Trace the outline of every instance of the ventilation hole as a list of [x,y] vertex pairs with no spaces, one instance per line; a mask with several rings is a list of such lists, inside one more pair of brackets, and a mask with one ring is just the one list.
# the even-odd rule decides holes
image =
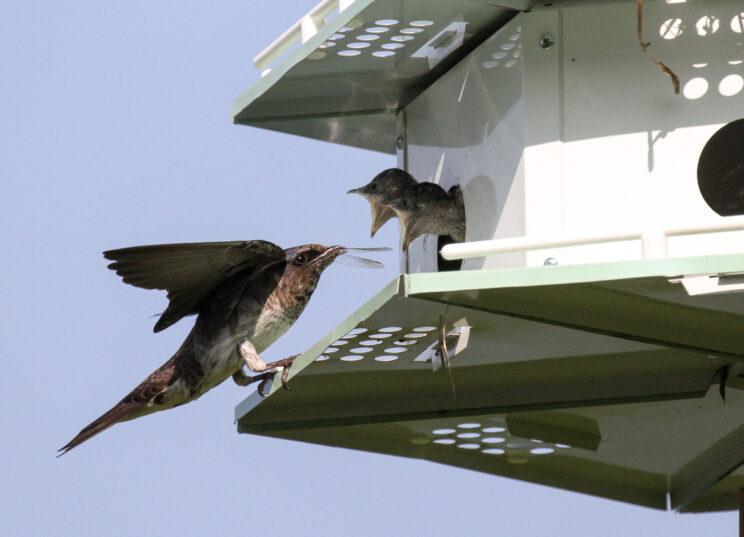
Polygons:
[[340,357],[340,360],[346,362],[353,362],[362,360],[365,356],[355,355],[348,355]]
[[409,333],[404,335],[405,339],[406,338],[414,339],[423,338],[427,336],[427,334],[421,333]]
[[504,64],[506,68],[510,68],[516,65],[517,61],[515,60],[511,60]]
[[358,354],[362,354],[370,352],[371,352],[375,349],[368,347],[356,347],[358,348],[353,348],[349,350],[349,352]]
[[366,33],[376,34],[388,32],[390,28],[379,26],[375,26],[377,27],[371,27],[366,29]]
[[356,29],[357,28],[349,27],[341,27],[343,28],[339,29],[339,32],[344,33],[352,31]]
[[399,346],[409,346],[414,345],[419,342],[418,341],[414,339],[408,339],[410,340],[406,340],[394,341],[393,344]]
[[668,19],[661,24],[660,28],[659,33],[661,37],[667,40],[671,40],[676,38],[681,35],[683,30],[682,24],[682,19],[678,18],[674,18],[672,19]]
[[399,49],[404,47],[404,45],[403,44],[395,43],[386,43],[381,46],[381,48],[389,50]]
[[730,65],[739,65],[743,63],[744,63],[744,60],[733,60],[726,62]]
[[440,438],[442,439],[437,439],[433,441],[433,443],[443,445],[451,445],[455,443],[455,439],[444,438]]
[[741,92],[744,87],[744,78],[737,74],[732,74],[723,78],[719,84],[719,92],[726,97],[731,97]]
[[375,339],[384,339],[392,336],[392,334],[386,333],[379,333],[371,335],[368,337]]
[[744,119],[739,119],[724,126],[715,133],[704,146],[699,159],[697,168],[698,186],[704,200],[713,211],[722,216],[728,216],[744,214],[744,151],[742,151],[742,140],[744,140]]
[[346,46],[351,49],[361,49],[369,47],[370,45],[369,43],[361,42],[354,42],[346,44],[348,45]]
[[521,56],[521,52],[518,50],[514,52],[512,56],[514,58],[519,58]]
[[391,348],[386,348],[385,351],[387,353],[399,354],[407,351],[408,349],[401,347],[389,347]]
[[520,39],[520,35],[521,34],[517,33],[512,35],[508,38],[512,41],[517,41]]
[[505,439],[501,437],[486,437],[481,440],[483,443],[490,444],[497,444],[505,442]]
[[333,346],[342,346],[348,344],[348,341],[342,339],[335,341],[333,344]]
[[549,447],[537,447],[539,448],[534,448],[530,450],[530,453],[536,455],[544,455],[549,454],[554,452],[554,449]]
[[337,33],[332,35],[327,39],[330,41],[334,41],[338,40],[343,39],[346,37],[345,35],[340,33]]
[[355,38],[359,41],[374,41],[379,39],[380,37],[379,35],[365,34],[361,35],[360,35]]
[[426,27],[430,26],[434,23],[433,22],[428,20],[417,20],[409,23],[409,26],[416,27]]
[[507,51],[512,49],[515,47],[515,43],[509,42],[503,44],[499,47],[503,50]]
[[503,427],[488,427],[483,429],[484,434],[485,433],[500,433],[505,431],[506,429]]
[[372,53],[372,56],[379,57],[385,57],[394,56],[396,52],[388,51],[377,51]]
[[324,352],[324,353],[329,354],[337,352],[339,349],[335,347],[328,347]]
[[484,62],[481,64],[483,68],[488,69],[494,68],[498,66],[500,62],[496,61],[486,61],[488,62]]
[[423,327],[419,327],[413,328],[413,332],[428,332],[432,331],[436,329],[436,327],[432,326],[421,326]]
[[474,429],[479,428],[482,426],[478,423],[472,422],[467,422],[458,425],[458,428],[465,429]]
[[437,435],[446,435],[451,434],[456,432],[456,430],[451,428],[439,428],[441,429],[436,429],[432,431],[432,434]]
[[328,48],[335,46],[336,46],[336,43],[332,41],[327,41],[320,45],[319,48],[323,49]]
[[711,16],[702,16],[696,23],[696,31],[699,36],[706,36],[711,35],[718,31],[720,25],[720,21],[717,17]]
[[492,455],[503,455],[505,452],[505,450],[500,448],[489,448],[482,450],[482,453]]
[[405,28],[400,30],[400,33],[405,34],[416,34],[420,33],[424,31],[422,28]]
[[471,439],[480,437],[480,433],[472,432],[467,432],[466,433],[462,433],[455,435],[459,438],[466,439]]
[[383,343],[382,341],[376,340],[366,340],[359,342],[360,343],[358,344],[371,346],[376,345]]
[[403,328],[396,326],[391,326],[389,327],[380,328],[377,332],[386,333],[391,333],[400,331]]
[[381,19],[383,20],[379,20],[375,21],[375,24],[381,26],[391,26],[395,25],[399,23],[399,21],[394,19]]
[[691,67],[696,68],[703,68],[708,66],[708,63],[696,63],[691,65],[693,66]]
[[541,444],[545,443],[541,440],[537,439],[532,438],[534,439],[530,439],[532,443]]
[[397,360],[398,360],[399,356],[393,355],[383,355],[381,356],[375,357],[375,361],[382,362],[391,362]]
[[349,331],[346,337],[352,337],[366,332],[369,331],[365,328],[358,327],[353,329]]
[[571,447],[570,445],[562,444],[558,443],[560,444],[555,444],[555,447],[561,449],[567,449]]
[[463,443],[457,445],[458,448],[472,450],[481,448],[480,447],[480,445],[476,443]]
[[330,358],[330,357],[323,355],[319,355],[315,360],[316,362],[320,362],[329,360]]
[[400,36],[395,36],[391,37],[391,41],[400,42],[405,42],[413,40],[414,38],[413,36],[405,35],[398,35]]
[[740,33],[744,32],[744,12],[738,14],[733,17],[730,23],[731,30],[735,33]]
[[684,86],[683,90],[683,94],[687,99],[694,100],[698,99],[704,96],[708,89],[708,83],[705,78],[700,77],[696,77],[688,81]]
[[358,50],[345,50],[337,52],[337,55],[347,57],[356,56],[361,54],[362,53]]

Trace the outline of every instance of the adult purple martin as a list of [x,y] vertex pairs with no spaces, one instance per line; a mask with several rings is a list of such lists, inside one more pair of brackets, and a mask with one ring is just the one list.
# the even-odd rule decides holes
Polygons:
[[[266,364],[259,354],[289,329],[303,311],[314,291],[322,272],[339,256],[347,252],[346,247],[309,244],[284,250],[265,240],[244,241],[140,246],[103,252],[106,258],[113,261],[109,266],[127,283],[141,288],[166,290],[169,304],[154,327],[155,333],[163,330],[188,315],[197,314],[194,326],[176,353],[112,408],[87,426],[74,438],[59,450],[63,454],[114,424],[178,406],[196,399],[231,376],[241,386],[267,379],[275,372],[282,371],[282,383],[286,387],[288,369],[294,357]],[[242,365],[259,375],[251,376],[243,372]],[[368,266],[379,263],[363,259]]]
[[466,223],[464,203],[461,188],[456,184],[447,192],[438,184],[427,182],[422,182],[404,191],[398,198],[387,203],[389,207],[393,209],[400,222],[402,230],[402,250],[406,250],[412,241],[423,234],[448,235],[456,242],[465,241]]
[[387,204],[400,197],[403,191],[416,185],[416,180],[407,172],[398,168],[392,168],[383,171],[373,178],[371,182],[364,186],[347,191],[350,194],[355,193],[363,196],[370,203],[372,220],[370,237],[374,237],[375,233],[390,219],[395,216],[395,212]]

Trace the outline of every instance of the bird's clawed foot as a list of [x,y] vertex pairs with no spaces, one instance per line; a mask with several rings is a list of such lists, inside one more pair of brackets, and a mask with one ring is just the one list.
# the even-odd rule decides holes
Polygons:
[[255,382],[260,382],[257,391],[262,397],[266,396],[265,390],[267,383],[273,378],[273,373],[265,373],[253,376],[245,374],[242,369],[241,369],[234,373],[232,377],[235,383],[241,386],[247,386]]
[[267,395],[264,392],[267,382],[273,378],[275,374],[281,372],[281,380],[282,386],[285,390],[289,390],[288,382],[289,374],[289,368],[298,355],[294,355],[287,358],[268,363],[263,362],[259,356],[254,353],[246,360],[245,347],[239,347],[239,351],[244,358],[248,369],[261,374],[253,376],[244,373],[242,369],[237,371],[233,376],[233,380],[239,385],[246,386],[254,382],[260,381],[258,391],[261,396]]

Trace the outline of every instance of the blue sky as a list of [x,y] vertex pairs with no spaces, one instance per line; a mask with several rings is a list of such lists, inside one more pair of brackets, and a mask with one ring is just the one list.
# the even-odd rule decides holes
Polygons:
[[[374,240],[368,240],[369,211],[361,199],[344,194],[396,162],[389,156],[232,125],[228,115],[232,101],[258,77],[250,59],[313,5],[307,0],[220,2],[6,2],[0,8],[0,225],[3,253],[0,263],[0,353],[4,373],[0,378],[0,536],[249,535],[560,535],[589,536],[733,534],[736,514],[679,516],[428,463],[236,434],[232,409],[248,392],[228,381],[193,404],[114,427],[57,461],[55,451],[169,357],[189,330],[191,318],[155,335],[151,315],[163,310],[164,296],[123,285],[100,256],[104,249],[150,243],[261,238],[286,246],[314,242],[397,247],[396,226],[390,222]],[[389,253],[384,271],[364,271],[341,265],[328,268],[302,320],[264,355],[272,360],[306,349],[395,276],[398,267],[396,253]]]

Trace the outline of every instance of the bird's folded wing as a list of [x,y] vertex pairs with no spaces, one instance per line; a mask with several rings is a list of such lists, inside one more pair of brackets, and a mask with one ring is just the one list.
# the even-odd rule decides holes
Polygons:
[[239,272],[260,269],[285,260],[285,253],[279,246],[266,241],[246,241],[169,244],[131,247],[104,252],[104,257],[115,262],[109,265],[126,283],[145,289],[159,289],[168,291],[169,305],[156,324],[153,331],[158,332],[170,326],[185,316],[198,312],[202,303],[224,279]]

